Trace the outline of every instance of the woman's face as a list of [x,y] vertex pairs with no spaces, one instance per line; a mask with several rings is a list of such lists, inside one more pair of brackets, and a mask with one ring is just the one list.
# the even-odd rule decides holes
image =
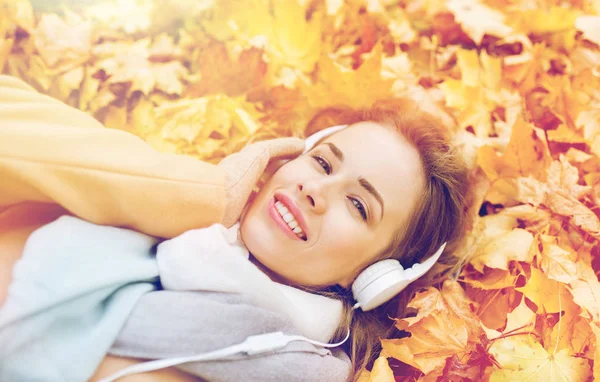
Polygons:
[[[378,123],[366,121],[357,123],[327,138],[313,149],[280,167],[261,189],[241,221],[241,236],[249,251],[272,278],[280,282],[307,285],[328,285],[339,284],[347,288],[362,270],[373,262],[375,256],[388,246],[394,235],[405,224],[424,187],[424,177],[418,151],[393,129]],[[290,227],[300,227],[294,232]]]

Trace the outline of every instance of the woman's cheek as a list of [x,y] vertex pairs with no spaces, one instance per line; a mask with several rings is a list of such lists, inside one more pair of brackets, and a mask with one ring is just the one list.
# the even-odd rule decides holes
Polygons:
[[334,219],[338,221],[326,222],[326,226],[333,228],[322,236],[329,238],[329,250],[338,256],[343,256],[346,260],[348,255],[356,252],[357,247],[360,247],[361,243],[360,239],[361,235],[359,230],[347,223],[343,223],[343,219]]

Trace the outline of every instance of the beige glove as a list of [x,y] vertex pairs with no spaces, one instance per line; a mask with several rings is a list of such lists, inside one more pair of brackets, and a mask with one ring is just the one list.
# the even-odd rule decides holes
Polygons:
[[297,138],[289,137],[262,141],[248,145],[244,149],[225,158],[217,165],[226,172],[226,203],[225,212],[222,224],[226,227],[230,227],[238,221],[246,204],[248,201],[251,193],[261,177],[264,173],[269,163],[284,159],[293,159],[303,152],[305,145],[304,140]]

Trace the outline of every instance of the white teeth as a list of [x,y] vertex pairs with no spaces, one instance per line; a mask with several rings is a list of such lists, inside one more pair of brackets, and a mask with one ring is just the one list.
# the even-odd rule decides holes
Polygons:
[[288,223],[295,219],[294,218],[292,214],[288,212],[288,213],[282,215],[283,219],[287,222],[285,223]]
[[292,230],[298,236],[302,239],[305,240],[304,234],[298,223],[293,216],[285,206],[280,202],[276,200],[275,206],[278,211],[284,220]]

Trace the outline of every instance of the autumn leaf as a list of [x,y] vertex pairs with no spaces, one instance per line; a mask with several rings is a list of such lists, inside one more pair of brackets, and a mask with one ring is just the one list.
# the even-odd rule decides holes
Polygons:
[[569,285],[574,302],[584,309],[584,316],[588,318],[594,323],[599,324],[600,322],[600,283],[593,270],[589,265],[581,262],[577,262],[577,280],[572,281]]
[[505,15],[498,11],[493,9],[478,1],[452,0],[447,2],[447,7],[453,14],[457,21],[476,44],[480,44],[485,34],[500,37],[505,37],[512,32],[512,28],[505,24]]
[[574,27],[575,21],[582,11],[576,9],[553,6],[547,9],[540,8],[533,10],[524,10],[518,14],[521,29],[527,32],[535,34],[543,38],[551,45],[559,49],[572,49],[575,43],[575,31]]
[[575,19],[575,28],[583,33],[583,37],[588,40],[600,46],[600,28],[597,26],[600,25],[600,16],[590,16],[586,15],[584,16],[580,16]]
[[35,42],[35,46],[48,68],[57,68],[60,66],[78,66],[82,64],[91,57],[92,49],[92,28],[90,23],[81,21],[74,25],[69,25],[55,14],[44,14],[40,20],[34,32]]
[[549,278],[564,283],[568,283],[576,279],[576,255],[568,250],[562,248],[557,244],[558,240],[552,236],[546,236],[542,236],[543,247],[543,251],[541,251],[541,258],[539,261],[541,268]]
[[489,381],[494,382],[535,380],[552,382],[583,381],[587,380],[591,370],[586,359],[569,356],[567,348],[551,354],[545,349],[531,336],[524,335],[508,337],[498,340],[491,346],[490,351],[502,367],[494,371]]
[[349,69],[338,64],[328,56],[323,56],[318,63],[320,75],[315,84],[299,83],[299,87],[306,96],[313,107],[318,108],[335,105],[345,105],[358,108],[369,106],[376,100],[390,95],[393,80],[381,78],[382,45],[377,45],[371,53],[369,58],[356,70]]
[[522,293],[537,306],[537,313],[545,312],[550,313],[560,312],[562,309],[561,304],[561,300],[567,300],[571,299],[571,295],[568,292],[565,285],[553,280],[549,279],[546,275],[536,268],[531,268],[531,275],[524,287],[515,288]]
[[389,365],[386,357],[382,355],[375,360],[373,367],[371,372],[365,371],[360,375],[357,382],[395,382],[395,379],[392,370]]
[[483,273],[484,266],[507,270],[509,261],[521,261],[526,262],[531,261],[533,254],[531,247],[533,243],[534,239],[532,234],[523,229],[517,228],[518,222],[516,218],[499,214],[486,216],[478,221],[478,226],[474,227],[473,235],[477,237],[477,250],[471,257],[470,262],[479,272]]
[[477,303],[477,308],[476,313],[485,329],[495,329],[499,330],[506,327],[507,316],[513,307],[516,295],[513,286],[502,288],[501,286],[497,289],[483,289],[467,286],[465,289],[466,294],[473,302]]
[[476,317],[472,311],[461,287],[455,282],[446,281],[441,291],[431,288],[424,292],[418,293],[408,306],[418,310],[417,317],[400,319],[396,325],[401,330],[406,330],[411,333],[411,337],[407,338],[387,340],[382,341],[383,347],[386,353],[426,373],[442,368],[447,358],[455,354],[461,357],[467,356],[471,350],[471,343],[483,332]]

